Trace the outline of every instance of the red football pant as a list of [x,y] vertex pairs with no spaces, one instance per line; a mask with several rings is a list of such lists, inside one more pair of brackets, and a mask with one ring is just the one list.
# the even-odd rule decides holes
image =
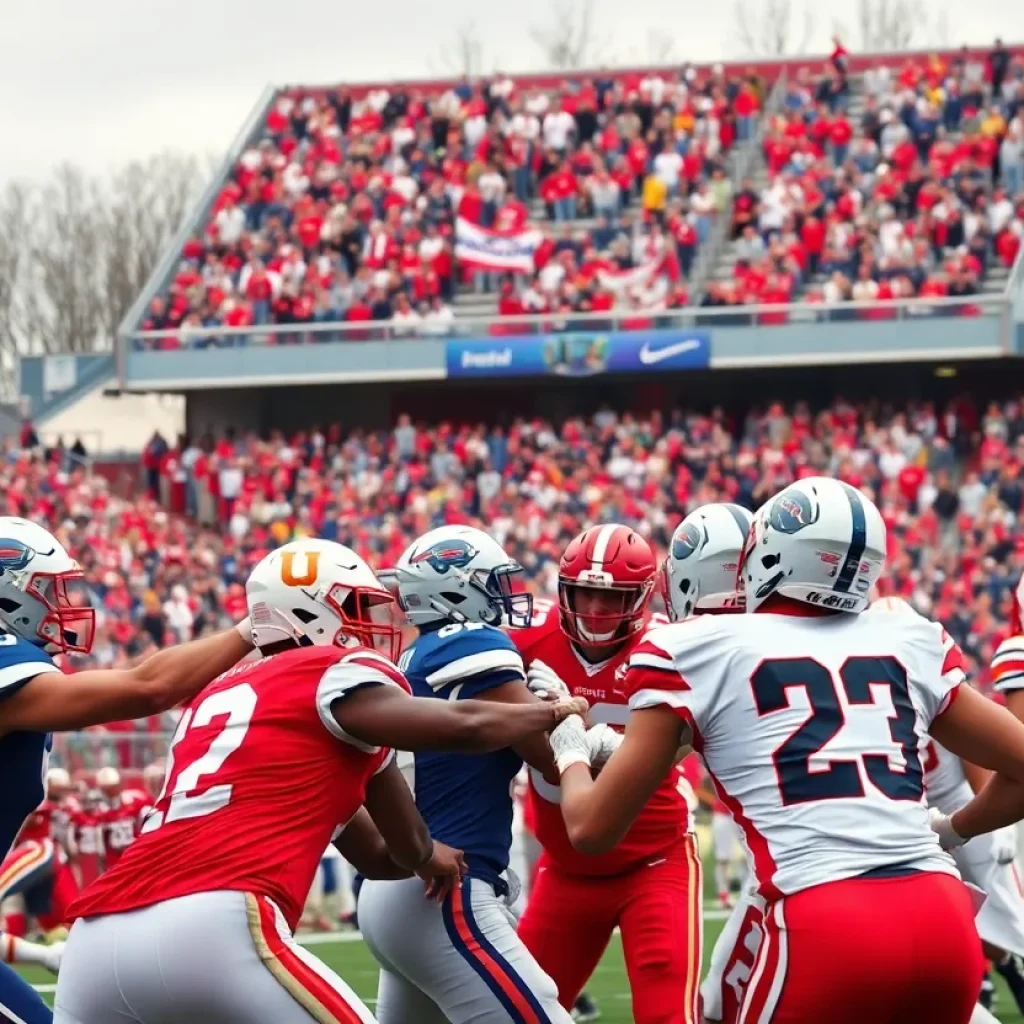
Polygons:
[[984,964],[968,888],[955,877],[937,873],[919,873],[891,879],[854,879],[821,885],[771,903],[765,912],[764,935],[740,1015],[740,1024],[806,1024],[811,1021],[832,1024],[902,1024],[912,1020],[934,1024],[968,1024],[980,990]]
[[570,876],[559,872],[545,853],[540,860],[535,885],[518,928],[520,937],[543,969],[557,984],[560,1003],[569,1010],[598,964],[616,926],[620,927],[626,969],[632,991],[634,1024],[695,1024],[699,1021],[698,990],[701,961],[702,922],[701,909],[701,868],[694,838],[689,835],[664,854],[626,874],[609,877]]

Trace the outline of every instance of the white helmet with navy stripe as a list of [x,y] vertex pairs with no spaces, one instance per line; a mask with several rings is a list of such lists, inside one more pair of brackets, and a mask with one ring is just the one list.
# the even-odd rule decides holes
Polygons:
[[862,612],[869,604],[870,591],[883,570],[886,552],[886,529],[878,508],[861,491],[837,479],[813,476],[794,483],[766,502],[757,512],[740,563],[740,581],[744,587],[747,612],[754,611],[771,596],[776,594],[822,608],[853,613]]
[[51,654],[72,652],[87,653],[91,650],[95,629],[95,612],[90,603],[90,594],[80,567],[51,532],[38,525],[16,517],[0,517],[0,627],[5,632],[19,636]]
[[528,626],[532,617],[532,595],[513,592],[513,580],[523,570],[495,540],[479,529],[463,525],[451,525],[431,530],[413,542],[402,555],[395,567],[378,571],[377,577],[395,596],[412,625],[421,626],[441,622],[479,622],[491,625]]
[[698,613],[742,608],[743,592],[737,588],[737,568],[753,517],[747,509],[732,503],[711,503],[699,507],[688,515],[674,531],[662,569],[664,594],[669,618],[674,622]]

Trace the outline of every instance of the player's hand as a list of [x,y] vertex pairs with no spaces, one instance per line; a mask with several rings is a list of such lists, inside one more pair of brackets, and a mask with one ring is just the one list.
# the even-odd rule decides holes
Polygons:
[[587,730],[587,739],[591,764],[595,768],[599,768],[604,765],[621,744],[623,740],[623,736],[608,725],[602,723],[594,726]]
[[464,858],[463,852],[436,841],[433,844],[432,857],[416,873],[426,884],[426,897],[439,903],[443,901],[452,890],[461,880],[468,870]]
[[932,829],[938,836],[941,848],[948,851],[964,845],[967,841],[956,832],[951,823],[951,817],[943,814],[935,808],[929,810],[929,823]]
[[585,717],[589,709],[589,703],[582,697],[561,697],[545,704],[552,717],[552,729],[570,717]]
[[566,718],[550,735],[550,742],[558,770],[560,774],[573,764],[584,764],[590,768],[591,762],[590,753],[585,722],[580,715],[575,714]]
[[536,695],[544,699],[551,699],[559,697],[567,697],[571,695],[568,687],[555,671],[541,661],[533,661],[530,666],[527,673],[527,687]]
[[1016,860],[1017,852],[1017,835],[1015,826],[1009,826],[994,833],[994,839],[993,852],[998,864],[1002,865],[1011,864]]

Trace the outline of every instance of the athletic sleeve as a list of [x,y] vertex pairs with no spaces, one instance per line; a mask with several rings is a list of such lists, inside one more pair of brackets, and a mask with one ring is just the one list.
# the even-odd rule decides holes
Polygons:
[[702,735],[706,732],[711,703],[708,688],[703,682],[701,663],[706,657],[700,624],[705,620],[690,620],[681,623],[658,627],[648,632],[631,652],[627,662],[625,686],[631,712],[659,706],[670,707],[686,724],[692,733],[694,746],[700,746]]
[[952,704],[966,678],[965,671],[966,662],[962,650],[941,624],[917,616],[917,620],[911,625],[912,645],[915,650],[915,664],[919,671],[911,671],[911,680],[918,703],[928,725]]
[[994,687],[997,691],[1005,693],[1024,689],[1024,635],[1017,635],[1008,638],[999,645],[992,659],[991,669]]
[[48,655],[34,645],[9,634],[0,634],[0,702],[13,695],[25,685],[38,675],[59,671]]
[[342,699],[359,689],[368,686],[388,685],[395,686],[408,692],[408,688],[396,667],[384,657],[371,651],[361,650],[344,656],[326,669],[320,679],[316,693],[317,712],[322,723],[333,736],[367,754],[377,753],[381,748],[363,743],[345,732],[333,716],[332,707],[335,701]]
[[510,682],[525,681],[526,676],[522,656],[510,637],[500,630],[491,627],[459,629],[448,636],[425,655],[419,669],[428,686],[437,694],[452,699],[470,698]]

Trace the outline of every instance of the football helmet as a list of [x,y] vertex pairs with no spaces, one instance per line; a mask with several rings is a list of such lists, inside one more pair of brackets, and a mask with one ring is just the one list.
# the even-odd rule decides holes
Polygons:
[[420,537],[405,550],[395,567],[378,571],[377,577],[395,597],[410,623],[419,627],[442,622],[479,622],[494,626],[505,624],[522,628],[530,624],[533,608],[532,594],[513,592],[514,580],[522,571],[521,566],[509,556],[495,540],[479,529],[462,525],[438,527]]
[[654,555],[646,540],[629,527],[619,524],[606,524],[589,528],[572,540],[560,560],[558,583],[560,623],[562,629],[571,640],[589,647],[614,647],[644,628],[645,613],[656,581],[657,569]]
[[673,533],[668,554],[662,566],[662,581],[669,620],[677,621],[701,612],[743,609],[743,590],[737,587],[737,569],[753,517],[747,509],[731,503],[711,503],[699,507],[688,515]]
[[74,652],[87,654],[91,649],[95,632],[96,614],[90,603],[89,591],[81,568],[53,535],[42,527],[20,518],[0,517],[0,628],[40,647],[50,654]]
[[118,795],[121,790],[121,777],[117,769],[111,766],[104,766],[97,771],[95,778],[95,784],[103,793],[105,797],[112,798]]
[[348,547],[332,542],[310,538],[289,543],[273,551],[257,564],[246,583],[246,596],[255,647],[264,648],[284,640],[293,640],[301,645],[344,646],[362,645],[375,648],[392,660],[397,657],[401,638],[394,611],[394,599],[376,578],[366,562]]
[[746,611],[755,612],[769,597],[776,594],[828,610],[859,613],[868,606],[870,591],[883,570],[886,554],[886,529],[878,508],[861,491],[841,481],[824,477],[810,477],[792,484],[767,501],[755,515],[740,562],[737,581],[744,588]]
[[1023,574],[1014,591],[1012,599],[1012,605],[1010,617],[1010,628],[1012,635],[1019,635],[1024,633],[1024,576]]

